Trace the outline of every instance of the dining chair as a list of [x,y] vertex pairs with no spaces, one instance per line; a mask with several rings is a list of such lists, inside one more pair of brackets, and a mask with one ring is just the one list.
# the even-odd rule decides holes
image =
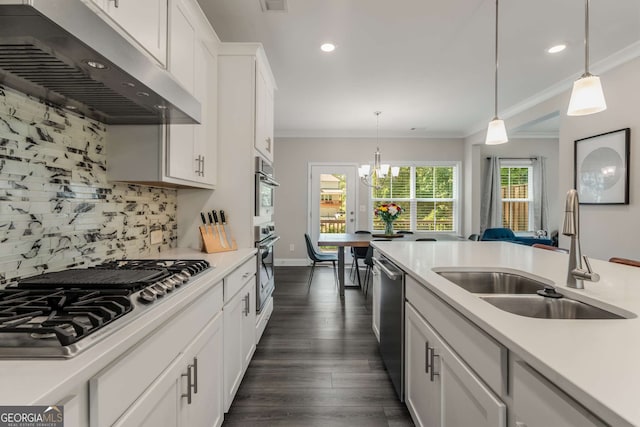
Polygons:
[[[373,261],[373,254],[374,250],[372,246],[368,246],[366,256],[364,262],[367,267],[365,272],[365,276],[363,286],[362,284],[362,289],[366,298],[368,291],[369,283],[372,277]],[[389,239],[379,238],[381,239],[374,239],[371,241],[392,241]]]
[[565,249],[556,247],[554,246],[543,244],[537,243],[532,245],[532,247],[542,249],[558,252],[564,253],[568,253],[569,251]]
[[324,263],[331,262],[333,265],[334,277],[337,287],[339,287],[338,280],[336,264],[338,260],[337,255],[335,254],[322,253],[317,251],[316,250],[313,245],[310,236],[305,232],[305,239],[307,250],[308,257],[313,261],[313,263],[309,277],[308,282],[308,288],[309,290],[313,277],[315,268],[317,263]]
[[640,267],[640,261],[638,261],[630,259],[615,257],[609,258],[609,262],[617,263],[636,267]]
[[481,236],[478,234],[474,234],[476,233],[469,235],[468,240],[475,241],[479,241]]
[[[351,247],[352,262],[350,276],[352,283],[354,279],[357,275],[358,284],[361,288],[362,286],[360,278],[360,274],[358,260],[360,259],[364,260],[366,256],[367,251],[367,247]],[[371,232],[367,230],[357,230],[354,234],[371,234]]]

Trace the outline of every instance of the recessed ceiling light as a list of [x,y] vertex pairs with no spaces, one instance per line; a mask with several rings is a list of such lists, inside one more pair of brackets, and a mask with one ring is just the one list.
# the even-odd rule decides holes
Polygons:
[[65,105],[65,109],[66,108],[70,110],[76,110],[77,108],[76,106],[72,105]]
[[561,52],[561,51],[565,50],[567,46],[564,44],[559,44],[554,46],[553,46],[548,49],[547,48],[547,52],[552,54]]
[[151,95],[148,92],[140,91],[136,93],[137,96],[142,97],[148,97]]
[[108,68],[106,65],[100,62],[92,60],[86,60],[85,63],[89,66],[96,69],[104,69]]
[[320,46],[321,50],[325,52],[331,52],[335,50],[335,45],[331,43],[325,43]]
[[166,105],[157,104],[159,105],[155,105],[155,109],[156,108],[160,110],[164,110],[168,108]]

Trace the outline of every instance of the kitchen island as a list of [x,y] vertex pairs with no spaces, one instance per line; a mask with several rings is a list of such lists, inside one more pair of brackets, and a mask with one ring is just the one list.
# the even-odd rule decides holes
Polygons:
[[[182,367],[182,356],[190,362],[200,354],[196,350],[209,349],[216,352],[215,358],[210,352],[200,359],[200,375],[212,375],[218,378],[217,384],[222,384],[222,328],[223,282],[242,277],[240,284],[249,289],[255,289],[255,279],[247,283],[250,273],[240,269],[246,268],[255,272],[255,248],[217,254],[207,254],[190,249],[174,249],[154,255],[158,259],[206,259],[212,267],[196,276],[168,296],[158,300],[134,322],[126,322],[126,315],[84,339],[96,340],[95,344],[70,359],[26,359],[0,360],[0,404],[5,405],[65,405],[65,425],[73,426],[98,425],[110,425],[122,414],[112,409],[129,411],[126,396],[130,395],[142,402],[139,407],[144,407],[144,398],[150,396],[151,385],[168,378],[167,373],[171,373],[178,379],[174,382],[177,390],[184,392],[181,382],[182,371],[187,370],[190,377],[199,375],[185,362]],[[134,414],[121,425],[143,425],[136,421],[139,414]],[[177,414],[184,423],[198,415],[193,411],[187,415]],[[214,392],[222,410],[222,386]],[[173,406],[180,412],[182,404],[178,394]],[[112,398],[103,403],[97,404],[101,393]],[[217,345],[207,347],[192,346],[192,342]],[[117,375],[123,372],[129,373],[124,381]],[[166,417],[165,423],[172,426],[171,417]],[[208,401],[204,406],[215,407],[214,402]],[[115,400],[122,400],[116,409]],[[195,357],[189,352],[194,347]],[[141,360],[143,354],[149,357]],[[153,400],[147,399],[147,405]]]
[[[373,247],[407,273],[407,306],[411,306],[413,298],[420,304],[439,304],[449,310],[450,324],[455,324],[457,316],[487,338],[487,345],[496,346],[496,361],[489,358],[484,362],[497,364],[496,381],[485,379],[479,383],[493,390],[492,395],[504,400],[502,415],[508,405],[510,418],[514,412],[526,413],[532,400],[518,403],[512,394],[522,386],[512,375],[522,367],[513,361],[521,361],[523,366],[548,386],[570,397],[568,407],[580,406],[593,425],[612,425],[621,426],[640,425],[640,408],[637,398],[640,381],[640,318],[640,269],[592,259],[592,267],[601,277],[598,283],[586,282],[584,291],[565,287],[568,258],[565,254],[502,242],[435,242],[431,245],[408,242],[373,242]],[[497,308],[441,276],[433,269],[484,270],[513,271],[552,285],[563,295],[613,312],[627,318],[619,319],[581,320],[542,319],[519,316]],[[473,353],[465,361],[480,378],[484,366],[476,361]],[[543,425],[509,418],[509,425]],[[427,354],[435,352],[427,341]],[[416,296],[420,292],[424,301],[418,301]],[[430,314],[418,311],[424,318]],[[540,413],[551,408],[542,407]]]

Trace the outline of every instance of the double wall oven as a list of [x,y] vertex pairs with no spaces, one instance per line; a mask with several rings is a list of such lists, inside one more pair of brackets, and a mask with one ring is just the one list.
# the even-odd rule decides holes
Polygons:
[[275,289],[274,270],[274,245],[281,238],[276,235],[273,219],[274,207],[274,196],[275,190],[279,185],[273,177],[273,167],[269,162],[261,157],[255,157],[255,202],[254,239],[257,250],[257,268],[258,274],[256,295],[257,313],[260,313]]

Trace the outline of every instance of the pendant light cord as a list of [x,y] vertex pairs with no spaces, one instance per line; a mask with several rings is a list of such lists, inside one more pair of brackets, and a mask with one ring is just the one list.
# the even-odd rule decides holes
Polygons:
[[590,0],[585,0],[585,71],[584,76],[590,76],[589,67],[589,10]]
[[494,120],[498,118],[498,0],[496,0],[495,17],[495,72],[494,93]]

